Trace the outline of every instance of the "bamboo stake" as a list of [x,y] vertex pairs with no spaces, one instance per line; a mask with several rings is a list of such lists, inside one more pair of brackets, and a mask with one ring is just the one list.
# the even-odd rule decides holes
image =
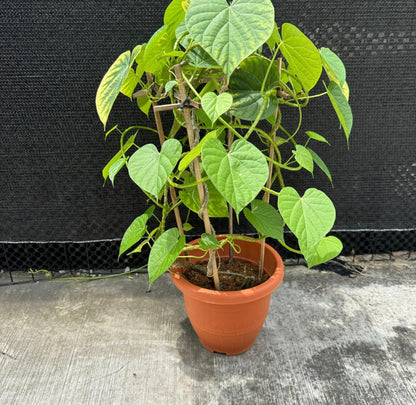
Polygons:
[[[158,106],[156,102],[153,102],[152,104],[158,133],[161,147],[165,141],[165,137],[162,123],[160,115],[160,109],[157,108]],[[174,210],[175,217],[178,229],[180,234],[184,234],[182,222],[180,215],[179,208],[175,207]],[[178,203],[176,192],[173,186],[170,186],[170,194],[172,201],[172,203],[174,206]],[[150,72],[146,72],[147,81],[149,85],[153,83],[153,78]]]
[[[231,236],[233,233],[233,210],[232,205],[228,203],[229,218],[228,223],[228,231]],[[228,151],[231,148],[233,140],[233,136],[232,132],[229,128],[227,131],[227,135]],[[232,262],[233,258],[233,248],[231,244],[229,246],[229,261]]]
[[[259,264],[259,283],[262,280],[264,272],[264,266],[265,244],[265,238],[261,242],[261,248]],[[271,188],[271,184],[273,172],[273,163],[269,160],[269,175],[265,186],[269,189]],[[274,149],[273,144],[270,144],[269,153],[269,157],[273,161],[275,152]],[[281,73],[282,59],[278,57],[277,61],[279,74],[279,78]],[[270,193],[265,191],[264,200],[268,204],[270,200]],[[278,111],[279,107],[278,106],[274,113],[275,120],[278,116]],[[276,136],[276,130],[272,135],[273,143],[275,142]]]
[[[210,222],[207,208],[205,202],[205,191],[202,183],[198,183],[197,188],[202,209],[202,216],[204,224],[205,232],[209,234],[213,234],[212,227]],[[184,107],[183,112],[186,125],[187,134],[191,150],[196,146],[195,144],[193,124],[190,110]],[[209,250],[210,257],[207,275],[214,278],[214,282],[216,290],[220,290],[220,285],[215,257],[215,250]],[[174,66],[174,70],[177,80],[182,104],[186,100],[187,96],[186,88],[184,83],[181,65],[178,64]],[[193,167],[196,180],[198,181],[202,178],[200,166],[198,157],[193,160]]]

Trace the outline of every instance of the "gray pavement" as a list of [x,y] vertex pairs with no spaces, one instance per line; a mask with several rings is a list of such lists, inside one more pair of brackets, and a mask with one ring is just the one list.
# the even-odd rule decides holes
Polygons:
[[[416,261],[397,260],[367,262],[365,274],[352,279],[332,272],[308,271],[302,266],[288,266],[283,283],[273,294],[268,318],[253,348],[244,354],[232,357],[211,353],[202,348],[186,316],[181,295],[171,283],[168,274],[156,282],[151,293],[146,295],[147,278],[145,274],[88,282],[62,281],[54,282],[46,281],[4,286],[9,281],[7,274],[0,275],[0,329],[0,404],[90,404],[225,405],[232,404],[267,405],[358,404],[407,405],[416,404]],[[17,282],[27,276],[14,273]]]

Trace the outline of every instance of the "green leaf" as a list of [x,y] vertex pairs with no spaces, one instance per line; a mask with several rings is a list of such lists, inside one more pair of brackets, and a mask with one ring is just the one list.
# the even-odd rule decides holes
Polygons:
[[327,48],[321,48],[320,52],[323,66],[331,82],[337,83],[340,87],[347,101],[348,101],[349,97],[349,87],[346,81],[346,72],[344,64],[341,60],[334,52]]
[[153,214],[155,207],[153,206],[147,209],[145,213],[136,218],[127,229],[125,232],[120,245],[119,253],[119,257],[127,250],[140,240],[146,232],[147,227],[146,225],[148,220]]
[[155,74],[157,80],[162,73],[164,67],[165,67],[167,56],[164,55],[167,53],[173,51],[173,47],[175,42],[175,31],[172,27],[164,25],[160,29],[155,32],[149,41],[145,49],[144,54],[144,70],[151,73]]
[[297,76],[302,83],[306,91],[310,90],[315,86],[321,75],[322,71],[322,66],[320,54],[315,46],[298,28],[291,24],[285,23],[282,27],[282,44],[280,49],[283,55],[286,59],[289,65],[289,71]]
[[275,23],[274,22],[274,27],[272,33],[270,37],[267,41],[267,44],[271,52],[273,53],[275,46],[279,44],[282,41],[277,24]]
[[133,93],[140,79],[136,74],[132,68],[130,68],[127,76],[120,90],[120,92],[131,99]]
[[235,209],[237,216],[241,210],[255,198],[266,182],[268,177],[268,164],[262,152],[246,140],[238,140],[233,143],[229,152],[226,151],[218,139],[209,139],[204,144],[202,150],[202,160],[205,170],[215,187],[230,204]]
[[164,23],[166,26],[170,26],[174,29],[179,26],[184,19],[185,17],[185,11],[182,5],[183,1],[184,0],[173,0],[166,9],[165,11],[164,18]]
[[310,131],[306,131],[306,135],[308,135],[311,139],[318,140],[316,141],[327,143],[329,145],[330,145],[328,141],[322,135],[315,133],[317,132]]
[[167,271],[183,250],[185,243],[185,235],[180,235],[177,228],[171,228],[165,232],[157,239],[152,248],[149,257],[148,264],[149,284],[149,288],[154,281],[166,271]]
[[117,58],[116,60],[111,66],[104,76],[97,91],[96,98],[96,106],[97,112],[101,121],[105,127],[111,110],[117,96],[122,88],[123,84],[129,73],[130,67],[131,51],[126,51]]
[[[342,242],[334,236],[330,236],[324,238],[316,245],[312,247],[308,248],[304,254],[306,260],[309,268],[316,265],[320,264],[332,259],[340,254],[342,250],[343,246]],[[301,246],[302,252],[304,251]]]
[[182,149],[181,143],[175,139],[169,139],[163,143],[160,154],[154,144],[146,144],[134,153],[129,160],[128,165],[129,174],[132,180],[143,190],[151,194],[157,198],[159,193],[163,187],[179,159]]
[[349,87],[347,82],[345,81],[341,88],[343,94],[347,101],[349,101],[349,96],[350,92]]
[[312,157],[314,162],[326,175],[332,184],[333,184],[331,174],[328,168],[324,162],[312,149],[308,148],[308,150],[310,153]]
[[205,233],[201,235],[201,239],[198,240],[199,245],[205,249],[217,249],[221,247],[221,246],[215,236]]
[[[190,65],[195,67],[206,68],[213,67],[218,65],[215,60],[211,58],[211,57],[203,48],[199,46],[189,51],[186,58]],[[183,36],[188,30],[186,26],[185,21],[183,21],[176,30],[176,37],[178,38],[182,36],[180,43],[186,50],[191,44],[195,44],[195,42],[189,33]]]
[[178,168],[178,169],[180,173],[184,171],[191,163],[192,161],[200,155],[202,148],[203,144],[209,139],[217,138],[217,132],[218,131],[214,130],[205,135],[195,148],[188,152],[186,154],[180,162]]
[[109,169],[109,177],[114,187],[114,179],[118,172],[123,168],[126,163],[127,160],[122,157],[113,164],[111,166]]
[[207,128],[211,128],[212,124],[211,120],[209,118],[202,108],[200,108],[195,110],[195,113],[199,121],[204,124]]
[[233,100],[232,95],[229,93],[225,92],[217,96],[214,92],[208,92],[202,97],[201,101],[201,105],[203,109],[210,119],[213,124],[215,123],[220,116],[228,111],[232,104]]
[[[145,69],[144,70],[145,61],[144,56],[145,58],[145,51],[147,44],[142,44],[135,57],[134,60],[137,64],[136,70],[136,74],[139,79],[141,79],[144,73]],[[133,50],[133,54],[135,50],[137,47]]]
[[174,88],[177,84],[176,80],[174,80],[167,82],[165,85],[165,92],[168,92]]
[[132,67],[133,63],[136,61],[140,60],[140,54],[144,51],[145,47],[145,44],[139,44],[141,45],[137,45],[133,50],[131,54],[130,63],[130,67]]
[[148,117],[149,111],[152,105],[152,101],[150,100],[148,96],[137,97],[137,104],[141,111]]
[[258,233],[267,237],[271,237],[277,240],[283,240],[283,222],[281,217],[277,210],[267,203],[261,200],[254,200],[251,204],[251,211],[247,208],[244,209],[244,214],[249,222],[251,223],[258,232]]
[[324,84],[331,102],[346,136],[347,141],[348,143],[353,121],[353,117],[351,109],[349,104],[343,93],[341,88],[334,82],[330,82],[328,87]]
[[[213,185],[211,181],[206,181],[205,183],[208,189],[209,198],[207,207],[209,216],[213,218],[229,217],[227,202],[224,198]],[[179,193],[179,197],[187,208],[196,213],[199,213],[201,206],[197,187],[196,185],[180,191]],[[195,182],[195,177],[191,177],[185,181],[185,185],[187,183]]]
[[313,160],[312,156],[307,148],[301,145],[296,145],[296,150],[292,152],[295,154],[295,158],[296,160],[299,164],[301,166],[313,174],[314,161]]
[[187,232],[193,229],[194,227],[189,223],[185,222],[184,224],[183,222],[183,229],[186,233]]
[[[230,79],[229,89],[234,101],[233,107],[231,113],[238,118],[246,120],[254,120],[259,113],[264,101],[261,91],[262,83],[267,72],[270,61],[264,57],[258,56],[253,56],[246,59],[241,63],[240,68],[233,73]],[[264,89],[264,93],[278,86],[279,82],[279,74],[276,66],[272,64]],[[268,98],[268,103],[261,117],[262,120],[268,117],[276,110],[278,103],[277,97],[273,95]]]
[[187,28],[192,38],[203,47],[219,65],[227,76],[228,79],[241,61],[254,52],[269,38],[272,33],[274,25],[274,8],[270,0],[235,0],[229,5],[226,0],[193,0],[187,11],[185,19]]
[[341,59],[332,51],[328,48],[321,48],[320,51],[323,64],[325,70],[330,80],[336,82],[341,88],[346,80],[346,72],[345,67]]
[[[108,163],[103,169],[102,171],[102,175],[105,181],[107,179],[109,175],[110,169],[116,161],[117,162],[123,155],[124,154],[120,150]],[[128,139],[128,140],[123,146],[124,152],[126,153],[134,143],[135,138],[137,134],[137,133],[133,135]]]
[[302,198],[300,197],[296,190],[291,187],[285,187],[280,191],[278,199],[278,207],[284,221],[297,238],[303,254],[319,243],[331,229],[335,221],[335,209],[330,199],[320,190],[313,188],[307,189]]

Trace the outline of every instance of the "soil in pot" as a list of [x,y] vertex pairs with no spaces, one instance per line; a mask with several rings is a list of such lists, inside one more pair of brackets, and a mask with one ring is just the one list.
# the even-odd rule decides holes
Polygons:
[[[234,291],[246,289],[254,287],[266,281],[270,277],[264,272],[262,280],[259,283],[259,267],[253,264],[239,259],[234,259],[230,262],[227,258],[220,261],[218,266],[220,283],[222,291]],[[196,286],[212,290],[215,290],[214,282],[212,277],[206,277],[206,262],[194,263],[187,262],[179,259],[172,270],[180,272],[185,279]]]

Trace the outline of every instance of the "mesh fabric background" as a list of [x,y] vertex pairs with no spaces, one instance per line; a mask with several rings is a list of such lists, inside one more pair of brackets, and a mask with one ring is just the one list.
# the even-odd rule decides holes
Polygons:
[[[97,240],[103,250],[109,241],[120,238],[131,221],[146,210],[146,202],[142,194],[129,180],[126,172],[118,175],[114,189],[108,182],[104,187],[100,171],[118,149],[118,137],[110,136],[104,143],[104,132],[95,110],[95,92],[103,75],[119,54],[147,41],[152,33],[163,24],[163,12],[169,1],[135,1],[125,0],[72,2],[59,0],[37,2],[4,0],[0,25],[2,48],[1,79],[2,93],[0,113],[1,130],[0,167],[0,239],[3,247],[0,256],[4,266],[15,266],[6,262],[7,256],[27,261],[29,247],[38,252],[36,257],[48,256],[51,249],[68,262],[71,252],[56,242],[71,241],[82,258],[80,247]],[[328,117],[329,102],[325,100],[314,101],[305,112],[304,130],[312,130],[327,136],[332,146],[316,145],[315,149],[330,168],[334,181],[334,189],[322,173],[316,172],[313,180],[306,171],[300,176],[287,176],[287,183],[301,190],[311,186],[319,187],[328,193],[337,208],[336,230],[352,235],[359,231],[371,238],[371,233],[390,230],[405,232],[414,244],[416,224],[415,94],[416,30],[415,12],[416,2],[407,0],[335,1],[288,0],[275,2],[277,23],[290,22],[302,29],[319,47],[326,46],[338,53],[345,63],[351,92],[350,103],[355,117],[349,151],[334,113]],[[122,128],[137,124],[155,126],[127,98],[119,96],[107,127],[117,124]],[[400,232],[390,232],[383,249],[407,248]],[[143,133],[138,140],[141,145],[158,139],[153,134]],[[291,112],[282,111],[288,127],[297,125]],[[243,220],[239,232],[253,232]],[[356,237],[346,236],[349,242],[356,240],[356,251],[360,244]],[[225,230],[225,223],[220,221],[216,226],[218,231]],[[169,123],[169,113],[164,118]]]

